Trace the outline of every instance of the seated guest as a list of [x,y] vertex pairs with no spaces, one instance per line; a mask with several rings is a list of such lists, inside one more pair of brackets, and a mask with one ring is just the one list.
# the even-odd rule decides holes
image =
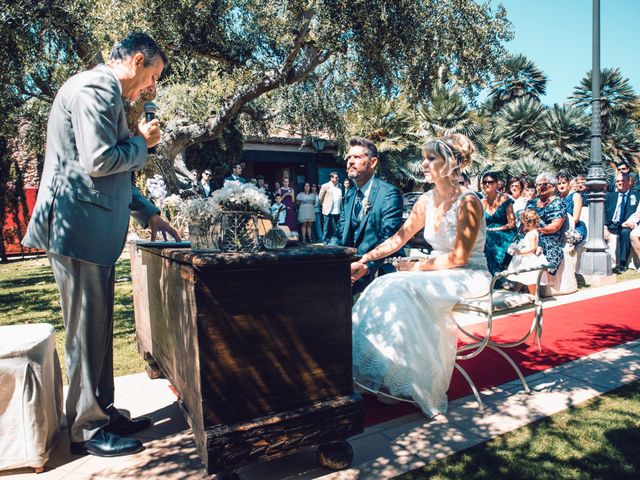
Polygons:
[[630,236],[630,240],[631,246],[636,256],[640,259],[640,202],[639,202],[635,212],[630,216],[628,218],[622,225],[623,228],[631,228]]
[[420,196],[408,218],[397,233],[352,264],[352,280],[357,280],[368,270],[366,265],[384,258],[401,249],[417,232],[422,231],[427,242],[433,246],[431,256],[417,259],[399,260],[396,272],[378,277],[367,287],[353,307],[353,370],[355,380],[371,390],[414,399],[427,417],[447,411],[447,394],[456,358],[457,330],[452,313],[454,307],[461,299],[486,295],[491,281],[484,255],[485,225],[481,202],[472,191],[458,184],[460,168],[469,162],[474,146],[465,135],[457,134],[428,142],[422,148],[422,167],[426,180],[436,187]]
[[[630,179],[629,191],[640,191],[640,184],[636,173],[631,171],[629,164],[624,160],[619,160],[616,164],[616,172],[624,174],[629,175]],[[615,184],[616,176],[611,180],[609,184],[609,192],[615,192],[616,188]]]
[[[391,236],[399,229],[402,222],[402,197],[399,189],[375,177],[374,174],[378,165],[377,147],[368,139],[360,137],[352,137],[349,143],[350,147],[346,156],[348,177],[355,185],[346,192],[336,229],[328,245],[337,245],[355,247],[359,254],[364,254]],[[353,286],[353,292],[360,292],[372,281],[383,262],[377,260],[362,265],[363,272]]]
[[[561,232],[566,216],[566,208],[563,200],[554,195],[554,192],[557,181],[556,177],[550,173],[544,172],[536,177],[535,186],[537,196],[528,202],[526,208],[535,210],[540,218],[540,223],[538,228],[539,236],[539,243],[550,267],[549,274],[555,275],[557,270],[564,258],[563,249],[564,240],[561,236]],[[516,238],[517,242],[525,236],[520,232]]]
[[613,273],[620,273],[626,271],[630,250],[630,234],[632,229],[623,225],[636,210],[640,196],[639,192],[630,191],[630,177],[628,174],[618,173],[616,177],[615,184],[617,191],[608,193],[605,200],[605,240],[608,240],[609,234],[612,233],[618,236],[616,247],[616,258],[617,264],[613,269]]
[[503,193],[498,192],[498,178],[497,174],[490,172],[484,174],[482,178],[482,187],[485,197],[481,200],[484,211],[486,223],[486,233],[485,254],[489,270],[492,275],[504,269],[505,258],[507,253],[507,249],[513,240],[515,235],[515,218],[513,208],[513,200]]
[[238,182],[243,184],[248,182],[241,176],[242,174],[242,166],[240,163],[236,162],[231,165],[232,172],[230,176],[224,178],[225,182],[228,181],[233,181]]
[[566,212],[572,216],[574,224],[574,230],[580,237],[576,243],[582,242],[586,237],[587,231],[585,223],[579,219],[580,217],[582,209],[582,197],[576,192],[570,191],[570,179],[565,175],[559,175],[557,184],[558,196],[565,202]]

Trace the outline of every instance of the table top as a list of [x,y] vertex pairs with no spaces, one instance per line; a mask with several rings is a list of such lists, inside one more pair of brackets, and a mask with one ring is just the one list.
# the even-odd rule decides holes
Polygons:
[[130,248],[135,248],[146,251],[154,255],[170,259],[177,262],[189,264],[200,269],[211,267],[219,268],[224,267],[257,266],[280,265],[291,263],[310,262],[325,262],[333,260],[342,261],[352,261],[357,253],[356,249],[351,247],[329,246],[310,246],[306,245],[292,246],[275,250],[264,250],[253,253],[232,253],[192,251],[189,242],[154,242],[137,240],[131,242]]

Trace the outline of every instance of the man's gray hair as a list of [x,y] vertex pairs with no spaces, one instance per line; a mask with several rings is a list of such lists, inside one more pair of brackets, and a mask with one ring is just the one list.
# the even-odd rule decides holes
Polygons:
[[144,61],[143,65],[148,68],[153,62],[154,64],[157,57],[161,58],[164,64],[165,69],[169,62],[167,57],[163,50],[158,45],[149,35],[141,31],[133,31],[120,41],[115,43],[110,54],[110,60],[124,60],[139,52],[144,55]]
[[535,182],[537,183],[541,183],[539,182],[544,181],[550,184],[555,186],[557,184],[557,180],[556,176],[549,172],[542,172],[536,177]]

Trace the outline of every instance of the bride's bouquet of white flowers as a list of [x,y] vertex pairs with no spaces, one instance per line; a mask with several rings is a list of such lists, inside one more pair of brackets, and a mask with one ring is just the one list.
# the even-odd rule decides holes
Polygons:
[[256,186],[250,183],[243,184],[239,182],[231,181],[226,181],[222,189],[213,192],[209,200],[217,209],[224,211],[236,211],[259,212],[269,215],[270,203],[267,195]]

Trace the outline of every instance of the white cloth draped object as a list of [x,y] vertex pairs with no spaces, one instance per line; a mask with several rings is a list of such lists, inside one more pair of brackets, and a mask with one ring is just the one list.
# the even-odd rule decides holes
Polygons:
[[4,326],[0,327],[0,469],[9,469],[27,467],[42,467],[48,461],[50,453],[57,443],[63,416],[63,392],[60,366],[55,348],[54,328],[49,324],[32,324]]

